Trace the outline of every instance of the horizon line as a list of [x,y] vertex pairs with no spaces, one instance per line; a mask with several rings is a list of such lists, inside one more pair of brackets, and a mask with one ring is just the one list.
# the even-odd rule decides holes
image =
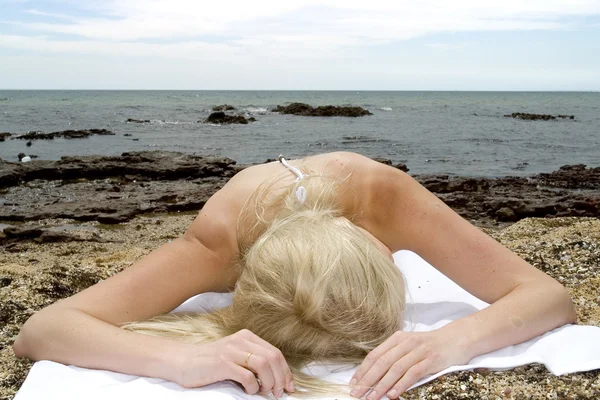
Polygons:
[[187,91],[218,92],[277,92],[486,92],[509,93],[600,93],[600,89],[580,90],[529,90],[525,89],[507,90],[481,89],[474,90],[472,89],[387,89],[295,89],[117,89],[113,88],[109,89],[95,89],[91,88],[77,89],[60,89],[54,88],[50,89],[14,88],[0,88],[0,91],[179,91],[183,92]]

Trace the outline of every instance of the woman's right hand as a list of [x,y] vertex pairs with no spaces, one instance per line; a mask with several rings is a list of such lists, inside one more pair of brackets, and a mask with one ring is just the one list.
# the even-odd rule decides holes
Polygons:
[[248,394],[254,394],[259,393],[265,395],[271,393],[277,397],[282,397],[285,389],[288,393],[295,391],[292,374],[281,351],[275,347],[248,330],[244,329],[234,334],[211,343],[185,346],[181,357],[177,357],[173,380],[182,386],[188,388],[194,388],[225,380],[232,380],[242,385]]

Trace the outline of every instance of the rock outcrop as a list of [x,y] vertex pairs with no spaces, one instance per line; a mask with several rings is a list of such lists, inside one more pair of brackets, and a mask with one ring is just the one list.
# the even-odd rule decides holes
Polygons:
[[271,111],[283,114],[289,114],[303,116],[307,116],[330,117],[334,116],[351,117],[358,117],[372,115],[372,113],[362,107],[352,106],[335,106],[331,105],[314,107],[304,103],[291,103],[290,105],[286,106],[279,105]]
[[234,106],[226,104],[222,104],[224,105],[218,105],[213,107],[212,110],[213,112],[226,111],[232,111],[237,109]]
[[206,123],[222,125],[233,124],[246,124],[256,121],[256,119],[252,117],[248,119],[242,115],[229,115],[222,111],[212,112],[203,122]]
[[[513,222],[530,217],[560,217],[567,216],[600,217],[600,193],[597,189],[599,168],[574,168],[570,166],[563,166],[559,171],[527,177],[477,178],[453,177],[442,175],[419,175],[415,177],[418,181],[466,219],[481,222]],[[563,173],[570,170],[570,174]]]
[[89,129],[85,130],[67,130],[47,133],[36,131],[32,131],[25,134],[17,135],[13,135],[10,139],[31,140],[52,140],[56,138],[77,139],[86,138],[93,135],[116,135],[112,131],[104,129]]
[[549,121],[547,120],[567,119],[574,120],[576,116],[572,115],[557,115],[557,116],[546,114],[542,114],[522,113],[518,112],[516,113],[508,114],[503,116],[506,117],[519,119],[526,120],[542,120]]
[[82,221],[94,220],[103,223],[112,224],[128,221],[137,215],[152,212],[167,212],[197,210],[240,169],[232,159],[217,157],[205,157],[178,153],[156,151],[124,153],[120,156],[64,157],[57,161],[35,160],[25,164],[0,161],[0,188],[5,187],[3,201],[0,205],[0,221],[24,221],[48,218],[67,218]]

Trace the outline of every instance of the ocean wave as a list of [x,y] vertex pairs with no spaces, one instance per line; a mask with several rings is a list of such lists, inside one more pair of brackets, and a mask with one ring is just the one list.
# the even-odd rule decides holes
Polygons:
[[496,138],[466,138],[464,139],[460,139],[457,141],[462,141],[478,143],[510,143],[510,140],[506,139]]
[[388,139],[373,138],[361,135],[356,135],[358,136],[343,136],[341,142],[343,144],[364,143],[389,142],[391,141]]
[[241,109],[250,114],[253,114],[264,115],[271,112],[267,108],[261,107],[248,106],[248,107],[243,108]]
[[378,108],[377,109],[377,110],[386,111],[390,111],[394,110],[390,107],[380,107]]
[[151,120],[152,125],[153,124],[166,125],[190,125],[195,124],[198,122],[186,121],[180,121],[160,120]]

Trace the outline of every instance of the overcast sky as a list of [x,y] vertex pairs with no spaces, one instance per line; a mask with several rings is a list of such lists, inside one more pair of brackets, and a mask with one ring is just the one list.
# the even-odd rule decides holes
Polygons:
[[0,0],[0,89],[195,89],[345,90],[600,90],[600,0],[457,0],[395,1],[359,0],[302,1],[290,0],[214,1],[193,0]]

